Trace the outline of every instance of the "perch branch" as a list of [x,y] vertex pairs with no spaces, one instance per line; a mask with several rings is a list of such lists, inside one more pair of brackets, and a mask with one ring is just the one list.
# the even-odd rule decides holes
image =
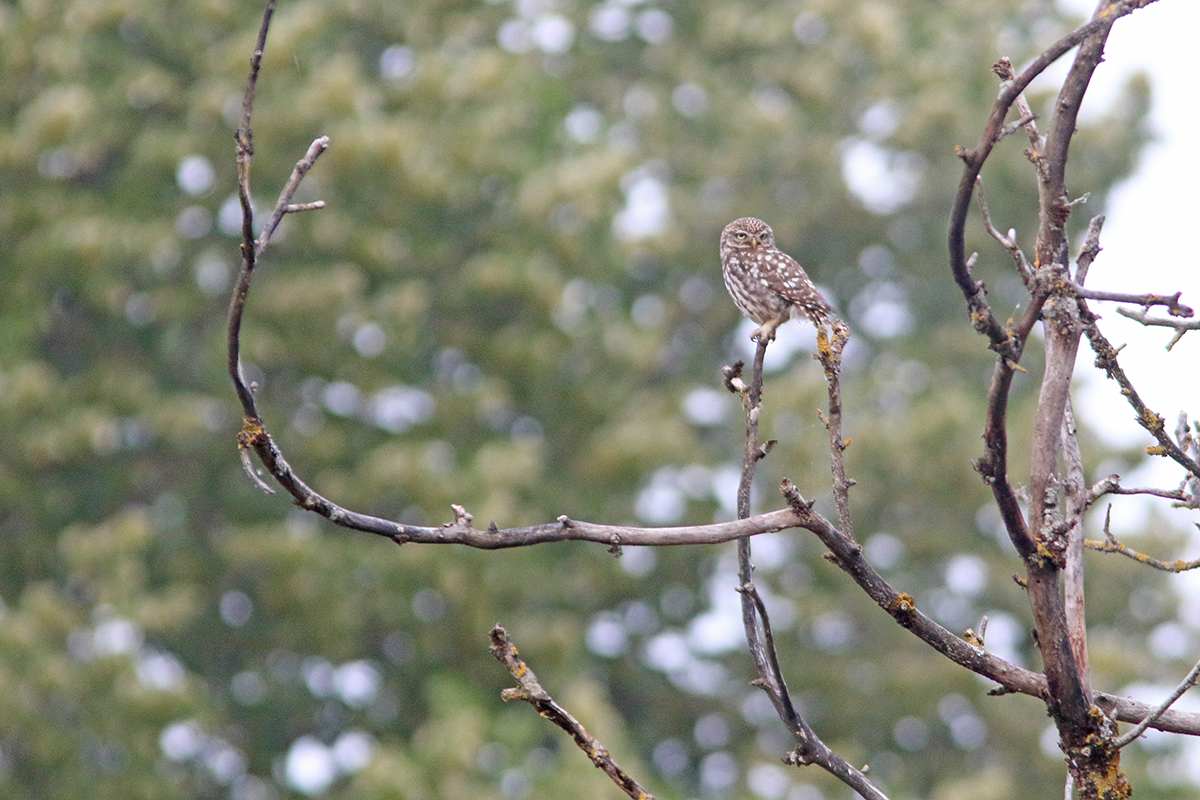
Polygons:
[[[750,539],[738,539],[739,586],[745,635],[759,677],[754,683],[766,692],[778,715],[792,734],[798,745],[785,761],[800,765],[816,764],[869,800],[887,800],[886,796],[868,780],[863,772],[855,768],[828,747],[795,708],[779,663],[766,607],[754,583]],[[762,372],[768,339],[759,337],[749,386],[741,378],[742,362],[723,369],[725,386],[741,395],[746,414],[746,439],[737,499],[739,519],[749,518],[753,477],[757,463],[765,454],[765,448],[758,444],[758,424],[761,412]],[[827,332],[819,327],[819,348],[829,349]],[[838,396],[838,425],[830,430],[840,438],[840,396]],[[837,360],[831,360],[828,368],[833,368],[836,382]],[[831,386],[831,419],[833,415],[835,393]],[[845,324],[838,322],[844,334]]]
[[530,703],[542,717],[547,719],[571,736],[580,749],[584,751],[595,766],[605,772],[626,795],[635,800],[655,800],[654,795],[645,790],[614,761],[608,751],[572,715],[559,705],[539,683],[534,673],[519,655],[517,649],[502,626],[498,624],[493,627],[490,635],[491,643],[489,650],[509,671],[518,683],[517,687],[503,690],[501,696],[504,701],[520,700]]

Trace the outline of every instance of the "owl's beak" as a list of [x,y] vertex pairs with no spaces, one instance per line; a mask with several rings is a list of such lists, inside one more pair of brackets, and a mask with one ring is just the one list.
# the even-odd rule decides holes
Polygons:
[[751,235],[750,240],[750,245],[753,250],[761,245],[761,241],[757,235]]

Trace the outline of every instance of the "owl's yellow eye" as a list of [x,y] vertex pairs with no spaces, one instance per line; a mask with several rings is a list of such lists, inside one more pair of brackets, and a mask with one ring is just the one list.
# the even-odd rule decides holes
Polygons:
[[734,237],[739,240],[744,240],[747,238],[747,234],[744,232],[737,232]]

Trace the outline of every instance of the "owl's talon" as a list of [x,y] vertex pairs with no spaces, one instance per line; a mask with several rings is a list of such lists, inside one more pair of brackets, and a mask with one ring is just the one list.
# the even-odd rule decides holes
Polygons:
[[[754,342],[762,342],[764,333],[762,326],[753,331],[750,336],[750,340]],[[776,335],[774,330],[771,330],[766,336],[765,341],[768,343],[774,341]]]
[[769,321],[758,327],[752,332],[750,337],[752,341],[769,343],[775,340],[777,330],[789,317],[785,315]]

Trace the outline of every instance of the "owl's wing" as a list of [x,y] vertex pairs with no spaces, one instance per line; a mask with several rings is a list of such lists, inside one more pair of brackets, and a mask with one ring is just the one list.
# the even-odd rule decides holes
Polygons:
[[833,313],[833,309],[819,293],[801,266],[792,257],[780,251],[764,253],[760,275],[764,284],[771,290],[785,299],[802,307],[807,311],[827,315]]

